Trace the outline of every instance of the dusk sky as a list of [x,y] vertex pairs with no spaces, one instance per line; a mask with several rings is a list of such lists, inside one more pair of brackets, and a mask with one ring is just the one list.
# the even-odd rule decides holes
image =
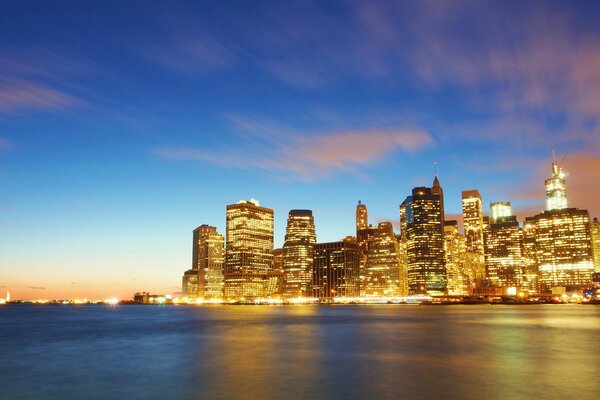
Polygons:
[[520,219],[544,209],[544,179],[549,175],[553,147],[568,173],[567,186],[570,206],[588,209],[592,217],[600,215],[600,1],[399,2],[383,1],[272,1],[170,2],[115,1],[5,1],[0,3],[0,297],[8,289],[14,298],[131,297],[135,291],[178,293],[182,274],[191,264],[192,229],[201,224],[216,225],[224,235],[226,205],[250,197],[275,210],[275,246],[283,244],[287,212],[297,207],[314,211],[318,242],[333,241],[354,233],[354,212],[358,199],[367,204],[371,223],[388,220],[398,225],[399,205],[415,186],[431,185],[436,160],[449,220],[461,212],[460,191],[478,188],[487,214],[490,201],[511,201]]

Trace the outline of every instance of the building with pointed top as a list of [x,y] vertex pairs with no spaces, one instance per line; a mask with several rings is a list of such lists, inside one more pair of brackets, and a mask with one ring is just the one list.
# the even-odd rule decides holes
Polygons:
[[364,204],[359,200],[356,209],[356,230],[357,232],[362,229],[364,229],[368,227],[368,213],[366,205]]
[[534,226],[532,227],[535,238],[535,259],[539,275],[539,284],[541,292],[548,292],[557,287],[565,287],[569,290],[585,288],[591,284],[594,264],[589,214],[587,210],[567,207],[567,199],[565,174],[555,160],[552,164],[552,176],[545,181],[546,191],[546,211],[533,217],[530,221]]
[[444,199],[443,190],[440,184],[437,173],[437,169],[436,167],[432,188],[432,192],[434,195],[438,195],[440,199],[440,206],[442,218],[443,220],[445,216],[444,203]]
[[406,249],[407,270],[409,293],[414,294],[426,293],[435,294],[443,294],[446,290],[446,275],[444,249],[444,234],[443,219],[441,211],[441,199],[439,194],[434,194],[431,188],[425,187],[417,187],[412,190],[412,195],[407,197],[400,206],[401,237]]

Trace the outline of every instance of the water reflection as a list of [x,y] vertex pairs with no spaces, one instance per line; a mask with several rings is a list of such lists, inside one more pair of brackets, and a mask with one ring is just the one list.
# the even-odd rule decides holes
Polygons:
[[124,398],[165,399],[304,399],[434,398],[443,399],[570,398],[582,393],[591,398],[600,397],[600,359],[597,355],[597,341],[600,336],[600,307],[590,306],[385,306],[301,306],[279,307],[235,306],[173,307],[5,307],[0,310],[0,399],[69,398],[103,399]]

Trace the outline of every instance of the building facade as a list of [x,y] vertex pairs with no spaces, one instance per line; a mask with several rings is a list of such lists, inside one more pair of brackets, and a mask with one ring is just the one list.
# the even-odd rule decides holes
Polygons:
[[595,272],[600,272],[600,223],[598,218],[594,218],[591,224],[591,235],[593,251],[595,270]]
[[182,296],[194,299],[203,299],[207,298],[220,299],[223,297],[224,278],[223,276],[224,258],[224,237],[217,232],[217,228],[209,225],[202,225],[193,230],[192,259],[192,268],[184,273],[182,291]]
[[228,205],[226,211],[225,298],[235,300],[244,300],[273,295],[277,290],[280,275],[273,269],[273,236],[274,232],[273,219],[274,213],[272,209],[261,207],[257,200],[243,201],[234,204]]
[[406,250],[409,293],[415,294],[421,293],[442,294],[446,291],[446,275],[444,249],[444,236],[443,219],[441,213],[441,200],[439,195],[433,193],[431,188],[423,187],[417,187],[412,190],[412,195],[407,197],[400,207],[400,220],[402,232],[402,240],[405,241]]
[[447,279],[447,293],[450,295],[469,295],[469,277],[468,273],[465,269],[466,264],[463,256],[466,250],[466,245],[464,236],[459,232],[457,221],[453,220],[444,221],[444,247],[445,263]]
[[284,284],[283,295],[287,297],[312,296],[312,276],[314,253],[314,247],[316,243],[316,238],[314,220],[311,210],[291,210],[288,215],[285,242],[283,248],[283,277]]
[[360,248],[357,243],[349,241],[339,241],[341,242],[320,243],[315,245],[314,255],[313,278],[313,297],[316,297],[323,301],[329,301],[337,297],[358,297],[360,294],[360,279],[359,272],[361,252]]
[[500,289],[507,294],[507,288],[514,288],[521,289],[523,278],[522,264],[523,264],[522,248],[523,244],[522,239],[522,233],[517,220],[515,216],[502,216],[496,215],[495,219],[490,219],[491,222],[485,232],[484,246],[485,250],[485,263],[487,280],[493,286]]
[[555,287],[566,287],[572,289],[589,286],[594,268],[590,227],[588,211],[571,208],[546,211],[534,217],[535,225],[535,252],[539,278],[540,289],[545,292],[549,292]]
[[402,267],[400,257],[400,250],[397,238],[394,233],[392,224],[389,222],[381,222],[378,225],[376,234],[371,242],[366,258],[366,265],[363,272],[361,282],[361,294],[368,297],[395,296],[403,296],[407,294],[407,281],[406,272]]

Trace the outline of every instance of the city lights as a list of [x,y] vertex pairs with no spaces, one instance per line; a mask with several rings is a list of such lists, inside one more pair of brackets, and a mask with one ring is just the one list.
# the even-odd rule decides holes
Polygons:
[[544,299],[555,292],[574,291],[579,292],[591,286],[594,269],[593,246],[600,246],[598,222],[590,223],[587,211],[566,207],[565,174],[555,161],[552,165],[552,177],[545,181],[548,210],[532,217],[527,217],[521,226],[513,214],[510,202],[491,202],[489,216],[484,216],[480,192],[476,190],[462,191],[464,232],[460,232],[456,220],[445,220],[443,191],[436,172],[432,188],[417,186],[400,206],[400,235],[396,236],[391,222],[380,222],[376,227],[369,224],[367,205],[359,201],[356,210],[356,236],[348,236],[339,242],[316,243],[314,214],[309,210],[293,210],[289,212],[284,246],[280,249],[273,249],[273,210],[259,206],[256,200],[240,201],[227,207],[227,235],[225,239],[212,227],[204,225],[194,230],[192,266],[183,276],[183,300],[166,299],[160,296],[147,296],[139,301],[148,304],[210,304],[233,303],[274,305],[328,303],[352,304],[457,302],[463,297],[479,296],[494,302],[506,296],[525,301],[529,299]]

